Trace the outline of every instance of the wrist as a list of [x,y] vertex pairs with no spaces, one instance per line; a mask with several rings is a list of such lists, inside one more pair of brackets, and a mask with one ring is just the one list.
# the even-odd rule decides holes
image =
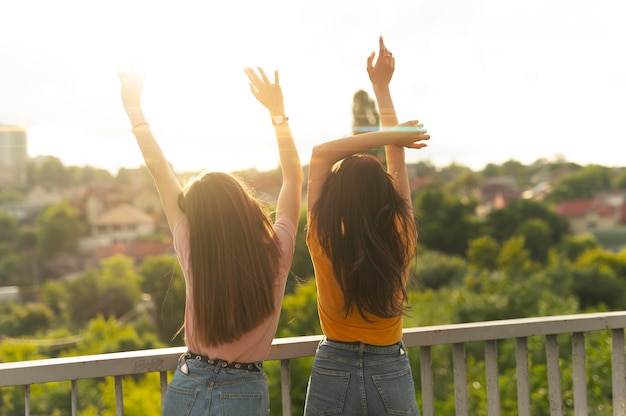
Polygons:
[[289,117],[283,114],[273,114],[275,115],[271,115],[272,124],[276,126],[283,125],[281,124],[286,124],[289,119]]

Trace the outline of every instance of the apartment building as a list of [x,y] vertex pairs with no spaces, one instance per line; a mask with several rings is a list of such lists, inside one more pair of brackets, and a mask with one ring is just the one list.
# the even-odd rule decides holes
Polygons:
[[4,126],[0,125],[0,187],[19,187],[25,185],[27,180],[27,169],[26,167],[28,158],[27,151],[27,132],[25,128],[13,126]]

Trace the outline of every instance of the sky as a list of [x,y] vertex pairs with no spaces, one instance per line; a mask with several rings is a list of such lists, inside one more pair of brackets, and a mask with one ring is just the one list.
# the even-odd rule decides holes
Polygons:
[[374,96],[366,71],[367,56],[377,49],[380,34],[397,61],[390,87],[400,122],[418,118],[432,135],[427,148],[407,151],[407,162],[428,161],[440,167],[454,162],[475,169],[512,159],[528,164],[542,158],[625,167],[626,115],[626,2],[619,0],[365,0],[353,1],[233,0],[217,2],[182,0],[109,0],[105,3],[74,0],[3,0],[0,29],[0,124],[22,126],[28,128],[28,156],[54,155],[70,166],[92,165],[116,172],[121,167],[138,168],[143,162],[121,103],[117,71],[139,64],[146,72],[142,102],[148,121],[168,160],[180,171],[212,170],[271,169],[278,167],[278,155],[268,111],[251,95],[243,66],[263,67],[268,73],[279,70],[286,110],[303,165],[307,164],[313,145],[351,134],[353,94],[361,88]]

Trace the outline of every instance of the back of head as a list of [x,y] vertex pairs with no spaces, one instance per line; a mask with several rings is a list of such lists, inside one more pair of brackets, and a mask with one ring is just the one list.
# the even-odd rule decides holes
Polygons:
[[244,184],[231,175],[219,172],[211,172],[192,182],[184,192],[180,202],[189,222],[192,278],[192,297],[195,319],[194,327],[198,337],[206,345],[216,345],[236,340],[244,333],[254,328],[274,310],[273,287],[279,261],[279,249],[274,237],[272,224],[262,206],[251,194]]
[[416,232],[411,209],[395,188],[392,178],[384,169],[378,159],[370,155],[359,154],[348,157],[335,167],[325,183],[317,203],[313,210],[321,246],[332,262],[336,279],[343,291],[347,315],[354,306],[365,319],[365,312],[383,318],[402,316],[406,297],[405,282],[407,266],[413,255],[411,242]]

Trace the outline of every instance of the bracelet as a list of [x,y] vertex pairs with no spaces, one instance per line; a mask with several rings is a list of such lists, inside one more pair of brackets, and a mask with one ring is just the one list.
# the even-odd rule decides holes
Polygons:
[[133,126],[131,131],[134,135],[136,129],[141,126],[146,125],[144,126],[150,127],[150,124],[145,121],[138,123]]
[[288,117],[284,115],[275,115],[271,117],[272,119],[272,123],[275,125],[280,125],[289,120],[289,117]]

